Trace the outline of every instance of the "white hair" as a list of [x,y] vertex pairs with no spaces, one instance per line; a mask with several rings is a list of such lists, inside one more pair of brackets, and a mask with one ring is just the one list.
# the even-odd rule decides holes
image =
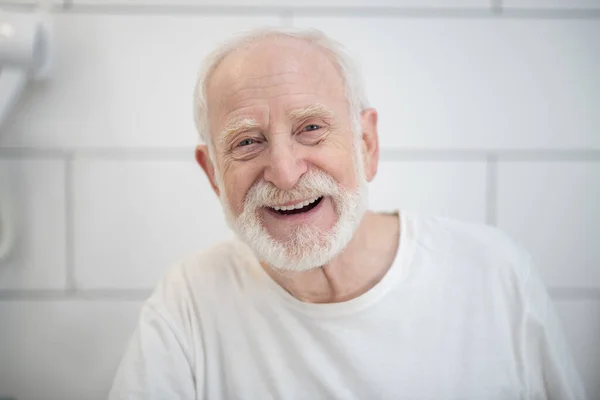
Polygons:
[[349,107],[349,114],[351,118],[351,127],[355,134],[359,135],[361,131],[360,124],[361,112],[369,106],[361,75],[358,67],[354,62],[347,49],[340,43],[330,38],[320,31],[313,29],[308,30],[277,28],[262,28],[244,33],[235,37],[224,43],[207,56],[199,72],[194,92],[194,119],[201,141],[208,145],[210,157],[214,157],[212,149],[213,143],[209,130],[208,109],[206,90],[208,82],[217,67],[225,57],[236,50],[260,39],[268,37],[289,37],[303,40],[325,51],[332,59],[338,68],[345,85],[345,93]]

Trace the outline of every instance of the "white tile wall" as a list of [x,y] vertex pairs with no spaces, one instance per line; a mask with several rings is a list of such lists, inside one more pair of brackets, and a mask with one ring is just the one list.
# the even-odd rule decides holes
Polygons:
[[[446,8],[463,7],[476,7],[485,8],[489,7],[489,2],[485,0],[320,0],[308,0],[301,3],[302,7],[399,7],[442,7]],[[139,6],[140,5],[163,5],[167,4],[170,6],[176,5],[197,6],[249,6],[253,7],[258,6],[293,6],[293,3],[277,0],[175,0],[171,2],[164,0],[74,0],[74,5],[90,5],[123,4]]]
[[187,255],[218,241],[230,237],[218,199],[212,190],[204,173],[194,160],[190,151],[190,159],[186,161],[153,161],[92,159],[80,158],[74,164],[74,207],[76,280],[80,288],[152,288],[167,268]]
[[0,138],[0,146],[80,147],[107,146],[157,146],[166,147],[192,145],[198,141],[192,118],[192,97],[196,74],[201,60],[217,43],[234,32],[264,25],[277,25],[280,19],[273,17],[170,15],[106,15],[66,13],[55,14],[56,64],[50,80],[33,86],[25,95]]
[[294,17],[294,26],[319,28],[348,45],[362,63],[371,104],[380,111],[381,146],[401,146],[423,148],[600,148],[600,76],[597,72],[600,52],[597,40],[600,35],[600,20],[516,19],[357,17],[312,17]]
[[579,372],[586,387],[588,399],[600,399],[600,300],[573,300],[569,301],[565,300],[555,301],[556,309],[562,320],[565,334],[570,343],[571,350]]
[[485,222],[486,216],[486,167],[484,162],[469,161],[465,162],[389,161],[385,161],[380,163],[377,175],[369,188],[370,194],[370,206],[376,210],[386,210],[403,209],[433,215],[439,215],[473,221]]
[[10,216],[12,228],[8,227],[7,219],[0,218],[0,242],[5,241],[10,229],[14,238],[12,249],[5,260],[0,260],[0,290],[7,289],[13,290],[26,289],[63,289],[65,284],[66,246],[65,233],[65,169],[64,162],[59,160],[7,159],[0,158],[0,206]]
[[507,231],[533,254],[542,275],[550,286],[600,287],[600,249],[597,242],[600,237],[600,214],[597,209],[600,202],[600,162],[500,162],[498,166],[498,225]]
[[600,8],[600,0],[503,0],[502,4],[504,8],[520,8],[543,9],[595,9]]
[[0,398],[13,397],[20,400],[95,400],[106,399],[118,364],[136,323],[141,304],[137,302],[115,301],[0,301],[0,317],[2,321],[2,333],[0,343]]
[[[404,152],[389,151],[371,188],[371,203],[375,209],[400,208],[482,222],[489,216],[532,252],[548,285],[567,288],[576,301],[562,295],[556,303],[591,399],[600,398],[600,307],[597,295],[600,285],[599,220],[600,189],[600,73],[600,19],[589,13],[583,18],[567,18],[561,9],[598,8],[598,0],[505,0],[500,3],[509,11],[520,7],[551,11],[552,18],[492,16],[490,6],[499,2],[484,0],[309,0],[302,2],[267,0],[106,0],[72,0],[72,8],[55,14],[56,64],[50,80],[30,85],[0,134],[0,202],[11,201],[20,234],[12,257],[0,266],[0,396],[13,395],[20,399],[104,399],[121,355],[135,323],[141,303],[118,300],[132,290],[150,288],[167,267],[188,254],[230,235],[223,221],[220,207],[192,153],[196,138],[191,117],[191,95],[199,60],[219,41],[236,31],[264,25],[313,26],[324,30],[353,49],[364,67],[370,99],[380,112],[381,144],[385,153],[391,147],[406,147]],[[99,289],[106,301],[77,300],[64,290],[72,269],[80,297]],[[590,161],[535,161],[547,149],[557,150],[544,159],[575,158],[572,149],[587,150]],[[533,159],[518,162],[502,159],[506,149],[529,149]],[[493,175],[483,161],[488,153],[501,157]],[[404,9],[385,17],[379,7]],[[463,159],[470,149],[488,149]],[[180,147],[189,148],[189,158],[181,156]],[[315,9],[328,6],[327,18]],[[278,16],[279,6],[292,10]],[[25,289],[48,289],[44,292],[17,291]],[[68,157],[55,156],[65,149],[69,150]],[[0,1],[2,5],[27,1]]]

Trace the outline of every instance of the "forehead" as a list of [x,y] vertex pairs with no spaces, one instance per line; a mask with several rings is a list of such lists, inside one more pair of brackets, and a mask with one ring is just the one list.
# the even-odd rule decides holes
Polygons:
[[214,71],[207,85],[207,103],[212,121],[217,123],[228,113],[247,109],[278,106],[287,107],[300,107],[316,103],[325,104],[334,108],[338,102],[346,103],[343,79],[331,56],[322,49],[301,39],[282,37],[269,37],[260,39],[232,52],[224,58]]

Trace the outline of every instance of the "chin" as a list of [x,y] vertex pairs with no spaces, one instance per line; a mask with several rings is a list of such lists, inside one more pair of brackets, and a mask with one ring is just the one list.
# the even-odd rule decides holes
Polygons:
[[277,270],[301,272],[321,267],[327,264],[337,256],[349,243],[356,229],[356,224],[345,224],[340,220],[332,229],[326,232],[321,231],[310,226],[304,226],[296,230],[284,241],[277,240],[272,237],[263,229],[246,242],[255,252],[260,260]]

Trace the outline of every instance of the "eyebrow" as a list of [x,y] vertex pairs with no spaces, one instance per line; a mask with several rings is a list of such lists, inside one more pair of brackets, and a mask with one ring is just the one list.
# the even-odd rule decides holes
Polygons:
[[[220,143],[225,146],[230,139],[240,133],[254,129],[260,129],[261,125],[254,118],[245,118],[238,120],[231,120],[226,122],[220,136]],[[304,120],[310,118],[332,118],[336,115],[333,110],[327,106],[317,103],[304,107],[291,110],[287,112],[288,119],[297,120]]]
[[228,140],[233,137],[242,132],[254,129],[260,128],[260,124],[254,119],[250,118],[244,118],[240,120],[234,120],[226,122],[225,126],[222,131],[220,136],[220,144],[227,144]]
[[336,115],[333,110],[327,106],[318,103],[312,105],[292,110],[287,113],[288,117],[293,120],[302,120],[310,118],[332,118]]

